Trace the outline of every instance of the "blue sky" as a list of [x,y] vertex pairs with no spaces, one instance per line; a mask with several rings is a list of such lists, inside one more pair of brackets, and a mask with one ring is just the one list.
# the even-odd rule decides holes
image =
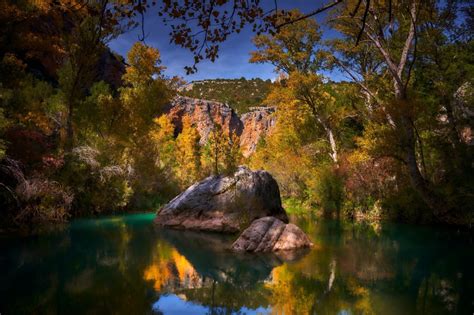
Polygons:
[[[145,22],[146,44],[158,48],[161,54],[162,64],[167,67],[165,74],[169,76],[181,76],[187,81],[217,78],[252,78],[273,79],[277,76],[272,65],[268,64],[252,64],[248,62],[250,51],[255,50],[251,40],[255,35],[249,27],[239,34],[232,34],[227,41],[220,45],[219,58],[214,62],[203,60],[198,65],[198,73],[187,76],[183,67],[192,65],[193,56],[188,50],[169,43],[169,26],[165,26],[157,14],[158,7],[150,9],[146,16]],[[135,29],[120,36],[109,43],[110,49],[124,56],[141,34],[141,29]],[[325,1],[289,0],[281,1],[277,2],[279,8],[288,9],[297,7],[305,13],[321,6]],[[334,37],[334,32],[322,26],[324,38]],[[339,80],[343,78],[339,73],[326,73],[334,80]],[[324,22],[325,15],[317,15],[316,19],[320,25]],[[263,5],[273,5],[273,0],[263,0]]]

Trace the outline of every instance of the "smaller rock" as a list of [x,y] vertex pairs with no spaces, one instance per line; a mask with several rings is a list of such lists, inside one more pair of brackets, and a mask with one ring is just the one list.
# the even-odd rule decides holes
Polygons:
[[289,250],[309,247],[313,245],[307,235],[299,228],[293,224],[286,224],[277,218],[268,216],[256,220],[246,229],[242,233],[236,241],[232,244],[232,249],[236,251],[255,252],[265,252]]

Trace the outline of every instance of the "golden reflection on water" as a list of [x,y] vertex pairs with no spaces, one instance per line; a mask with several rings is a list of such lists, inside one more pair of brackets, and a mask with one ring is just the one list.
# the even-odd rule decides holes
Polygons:
[[[284,262],[285,255],[239,255],[225,250],[232,241],[218,235],[154,229],[150,218],[133,216],[78,221],[68,229],[38,237],[5,239],[3,243],[5,258],[1,285],[0,308],[7,314],[58,313],[83,314],[140,314],[149,312],[154,303],[171,295],[178,297],[185,306],[198,305],[208,313],[218,314],[254,311],[285,314],[472,314],[473,271],[472,243],[467,241],[470,234],[427,228],[404,226],[370,226],[358,224],[333,224],[305,219],[297,223],[312,237],[315,245],[306,255]],[[164,314],[171,310],[163,303],[162,308]]]
[[[388,297],[372,289],[373,284],[382,281],[389,283],[395,278],[397,269],[395,255],[399,245],[395,242],[378,239],[379,229],[372,228],[373,237],[360,241],[366,234],[356,230],[342,234],[342,238],[335,240],[338,246],[330,246],[315,239],[313,249],[301,259],[284,263],[269,269],[267,274],[251,285],[239,283],[233,277],[228,277],[229,281],[206,278],[198,272],[193,264],[196,257],[185,257],[172,245],[166,241],[157,239],[154,248],[151,261],[143,271],[143,279],[152,282],[154,290],[158,293],[176,293],[182,300],[207,305],[220,305],[236,310],[244,306],[271,308],[271,314],[300,314],[331,313],[335,310],[358,314],[376,314],[382,309],[387,310],[388,315],[391,311],[389,305],[397,302],[398,296]],[[220,265],[219,272],[233,274],[235,266],[227,269]],[[405,268],[412,269],[412,263],[405,263]],[[240,291],[245,293],[236,298]],[[255,260],[253,266],[259,265]],[[211,260],[217,257],[208,256]],[[421,294],[428,295],[424,290]],[[367,245],[371,250],[369,254]]]
[[190,262],[174,248],[163,242],[158,242],[152,263],[145,268],[143,279],[147,281],[153,281],[154,289],[159,292],[165,289],[169,290],[179,288],[193,288],[198,287],[201,283],[200,277]]

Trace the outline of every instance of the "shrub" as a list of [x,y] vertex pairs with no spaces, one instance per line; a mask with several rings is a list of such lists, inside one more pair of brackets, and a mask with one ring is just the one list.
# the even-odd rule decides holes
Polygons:
[[21,206],[14,218],[14,222],[19,225],[27,223],[52,222],[65,222],[71,215],[70,211],[74,195],[71,191],[59,183],[45,179],[37,178],[23,181],[15,190],[19,200],[20,200]]
[[335,168],[326,166],[323,166],[318,172],[318,178],[316,186],[316,191],[318,202],[322,209],[325,216],[329,217],[333,217],[335,216],[339,218],[344,199],[344,183],[342,174]]
[[132,193],[132,190],[129,184],[129,178],[132,171],[121,165],[113,164],[97,150],[88,146],[81,146],[73,149],[72,152],[65,157],[65,164],[61,172],[62,181],[74,189],[75,200],[74,201],[74,212],[77,214],[82,214],[90,212],[95,212],[99,213],[109,211],[113,211],[125,207]]

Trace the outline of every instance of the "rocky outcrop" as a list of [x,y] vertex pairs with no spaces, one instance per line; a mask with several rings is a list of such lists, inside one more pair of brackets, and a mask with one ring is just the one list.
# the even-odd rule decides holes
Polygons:
[[237,240],[232,244],[232,249],[236,251],[247,252],[267,252],[291,250],[309,247],[313,245],[307,235],[299,228],[293,224],[286,224],[280,220],[274,217],[263,217],[252,222],[252,223],[248,228],[244,230]]
[[250,112],[246,113],[239,117],[231,107],[223,103],[212,101],[179,96],[174,99],[168,110],[168,114],[176,128],[176,135],[180,133],[182,129],[182,122],[184,117],[190,117],[192,122],[196,127],[200,135],[200,143],[205,145],[215,124],[221,125],[224,133],[231,134],[235,134],[240,137],[240,145],[243,155],[246,157],[250,156],[256,149],[258,143],[261,138],[270,132],[276,121],[274,116],[275,108],[271,107],[254,107],[250,108]]
[[206,100],[189,98],[180,96],[174,99],[168,112],[168,114],[176,128],[176,133],[180,133],[182,129],[182,121],[185,116],[190,117],[192,122],[196,127],[200,135],[200,143],[204,144],[208,141],[209,135],[215,124],[220,124],[224,132],[228,134],[236,133],[239,137],[242,132],[242,123],[236,113],[226,104]]
[[250,156],[256,150],[259,140],[264,136],[268,134],[275,125],[276,121],[276,117],[272,114],[276,111],[274,107],[252,107],[250,112],[246,113],[241,116],[241,120],[243,125],[243,129],[240,138],[240,146],[242,150],[242,154],[246,157]]
[[265,171],[252,171],[245,167],[240,167],[232,176],[211,176],[191,186],[185,191],[176,197],[158,211],[155,223],[162,226],[185,229],[235,233],[244,229],[254,220],[262,217],[273,216],[288,223],[288,218],[285,211],[282,207],[278,185],[271,175]]

